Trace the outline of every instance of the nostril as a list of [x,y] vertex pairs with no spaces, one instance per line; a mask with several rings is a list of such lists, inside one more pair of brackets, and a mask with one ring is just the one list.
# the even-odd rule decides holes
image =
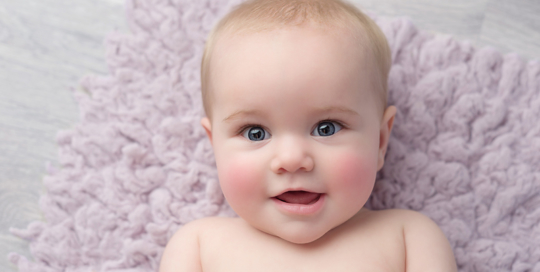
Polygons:
[[307,171],[311,171],[314,167],[314,162],[311,156],[305,155],[301,156],[292,157],[292,156],[287,157],[283,156],[274,158],[271,163],[271,170],[276,173],[280,174],[286,172],[294,173],[299,170]]

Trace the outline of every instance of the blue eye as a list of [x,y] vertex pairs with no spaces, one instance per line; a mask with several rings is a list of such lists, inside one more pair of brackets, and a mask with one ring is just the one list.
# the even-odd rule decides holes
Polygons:
[[243,136],[248,139],[252,141],[261,141],[266,139],[269,137],[269,133],[266,132],[263,128],[259,127],[250,127],[243,132]]
[[336,122],[330,121],[324,121],[320,123],[319,123],[315,129],[314,128],[313,135],[316,136],[324,136],[322,137],[330,136],[341,130],[342,127]]

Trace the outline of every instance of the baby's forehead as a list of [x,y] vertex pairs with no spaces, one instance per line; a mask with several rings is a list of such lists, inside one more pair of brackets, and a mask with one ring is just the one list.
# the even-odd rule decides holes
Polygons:
[[[327,63],[331,62],[335,65],[348,67],[357,74],[369,74],[371,78],[378,78],[378,72],[374,63],[375,59],[364,35],[352,33],[352,29],[334,28],[330,32],[328,28],[302,26],[304,27],[288,27],[253,33],[248,32],[232,33],[224,33],[216,42],[210,66],[210,79],[209,86],[213,93],[222,87],[223,78],[229,78],[228,83],[236,84],[240,81],[231,80],[231,74],[250,72],[247,67],[252,67],[266,73],[265,65],[275,59],[267,57],[277,49],[267,46],[274,43],[286,31],[289,39],[292,35],[294,42],[276,43],[287,48],[282,51],[294,52],[308,57],[300,58],[294,54],[288,54],[292,59],[299,60],[294,66],[299,69],[308,71],[312,65],[326,70]],[[252,66],[240,66],[247,62],[239,62],[240,58],[244,60],[247,58]],[[339,61],[335,61],[332,55],[336,55]],[[316,54],[320,48],[321,55]],[[330,45],[326,49],[324,44]],[[213,101],[218,104],[219,99]],[[307,50],[313,53],[308,55]],[[222,80],[215,81],[218,77]],[[241,77],[240,82],[245,82]],[[311,70],[316,74],[316,70]]]
[[[237,32],[226,31],[222,33],[217,37],[212,51],[212,55],[218,55],[217,59],[223,55],[237,54],[242,55],[246,52],[240,52],[251,44],[255,44],[261,48],[257,51],[264,55],[264,50],[271,50],[290,49],[306,47],[310,49],[317,48],[324,49],[324,46],[333,46],[337,43],[341,44],[341,52],[336,53],[349,55],[349,57],[358,56],[364,59],[372,59],[373,55],[367,35],[364,35],[356,30],[352,29],[333,27],[324,27],[316,25],[309,25],[305,26],[291,26],[272,29],[256,32],[243,31]],[[271,48],[263,46],[270,43],[280,47],[281,48],[273,47]],[[281,41],[285,40],[287,42],[277,44],[277,40]],[[308,40],[314,42],[310,44]]]
[[319,63],[327,61],[330,65],[340,61],[345,65],[357,67],[361,62],[365,69],[365,61],[373,61],[372,55],[365,42],[359,40],[346,29],[335,29],[335,31],[329,31],[325,28],[305,26],[307,27],[291,27],[275,29],[268,31],[252,33],[247,32],[239,33],[228,33],[219,38],[215,46],[210,66],[214,68],[221,68],[220,73],[227,72],[222,70],[234,69],[239,67],[239,62],[243,63],[247,60],[253,64],[259,66],[272,63],[277,59],[289,60],[290,59],[300,61],[294,66],[311,65],[324,66]]

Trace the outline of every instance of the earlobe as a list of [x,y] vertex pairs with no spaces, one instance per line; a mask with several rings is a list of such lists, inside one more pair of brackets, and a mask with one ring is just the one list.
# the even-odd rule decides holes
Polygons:
[[390,106],[384,111],[383,118],[380,131],[379,154],[378,161],[378,170],[380,170],[383,166],[389,140],[393,125],[394,120],[397,110],[395,106]]
[[211,128],[211,124],[210,120],[206,117],[205,117],[201,119],[201,124],[205,130],[207,135],[209,139],[211,144],[213,145],[212,136]]

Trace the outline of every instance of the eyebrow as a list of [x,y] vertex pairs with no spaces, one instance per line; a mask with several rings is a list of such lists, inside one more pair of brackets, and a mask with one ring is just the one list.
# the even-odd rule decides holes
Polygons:
[[261,112],[258,110],[239,110],[227,117],[228,118],[223,119],[224,122],[229,122],[233,120],[233,119],[237,119],[244,115],[261,115]]
[[351,115],[355,115],[359,116],[359,113],[349,108],[341,106],[330,106],[326,107],[318,108],[315,110],[318,112],[325,113],[334,112],[338,112],[347,114]]
[[[360,115],[355,111],[346,107],[338,106],[326,106],[328,107],[317,108],[316,107],[315,112],[325,113],[334,112],[338,112],[347,114],[352,115],[358,115],[356,116]],[[227,118],[223,119],[224,122],[229,122],[233,120],[233,119],[237,119],[245,115],[262,115],[261,111],[257,110],[239,110],[227,117]]]

